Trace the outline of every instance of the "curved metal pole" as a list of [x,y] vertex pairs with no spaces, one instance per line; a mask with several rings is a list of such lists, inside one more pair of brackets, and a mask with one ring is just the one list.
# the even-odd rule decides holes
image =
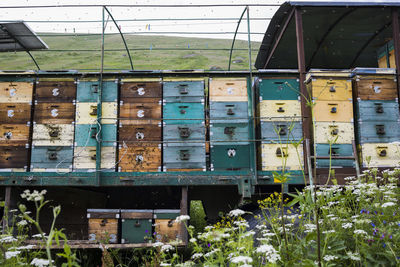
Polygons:
[[32,54],[27,50],[25,50],[31,58],[34,63],[36,66],[39,71],[40,69],[40,68],[38,64]]
[[133,64],[132,61],[128,47],[123,34],[114,18],[113,17],[111,13],[107,8],[106,6],[103,6],[104,8],[107,12],[113,21],[120,34],[124,44],[126,50],[128,55],[132,71],[133,70],[134,70]]
[[246,6],[241,15],[238,21],[237,27],[236,28],[235,33],[233,38],[231,47],[230,52],[229,60],[228,71],[230,71],[231,63],[232,54],[235,41],[236,37],[240,24],[241,21],[245,13],[248,8],[247,6]]

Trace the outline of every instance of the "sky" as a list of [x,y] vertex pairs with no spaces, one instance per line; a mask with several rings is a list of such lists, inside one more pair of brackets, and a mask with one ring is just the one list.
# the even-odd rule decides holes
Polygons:
[[[1,0],[0,7],[0,21],[24,20],[36,32],[81,33],[101,33],[102,7],[78,7],[68,8],[64,7],[40,8],[29,8],[29,6],[50,5],[130,5],[148,4],[153,5],[167,5],[176,4],[180,5],[197,4],[282,4],[284,0],[225,0],[221,1],[209,0],[192,0],[188,1],[178,0],[138,0],[134,1],[122,0],[107,1],[103,0],[61,0],[57,1],[51,0]],[[232,39],[237,25],[237,20],[244,10],[244,6],[232,7],[223,7],[136,7],[113,7],[109,9],[116,20],[170,19],[203,18],[213,18],[214,20],[206,20],[175,21],[171,20],[151,21],[118,21],[118,24],[124,34],[135,33],[151,35],[156,34],[212,38],[221,38]],[[250,18],[258,18],[250,21],[251,41],[261,41],[269,23],[270,19],[279,7],[275,6],[254,6],[249,8]],[[117,29],[107,14],[105,18],[107,20],[106,33],[116,33]],[[247,32],[246,14],[240,26],[239,32]],[[237,39],[247,40],[247,34],[238,34]],[[166,32],[187,32],[196,34],[167,34]],[[3,8],[7,6],[21,6],[27,8]],[[235,20],[215,20],[221,18]],[[98,22],[83,22],[88,20]]]

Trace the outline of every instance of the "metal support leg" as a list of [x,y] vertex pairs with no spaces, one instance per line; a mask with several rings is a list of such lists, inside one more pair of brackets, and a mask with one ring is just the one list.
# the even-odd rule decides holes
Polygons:
[[[181,215],[188,215],[188,187],[186,186],[184,187],[182,187],[182,193],[180,205],[180,211]],[[182,240],[186,246],[188,243],[188,235],[187,230],[184,224],[181,225]]]

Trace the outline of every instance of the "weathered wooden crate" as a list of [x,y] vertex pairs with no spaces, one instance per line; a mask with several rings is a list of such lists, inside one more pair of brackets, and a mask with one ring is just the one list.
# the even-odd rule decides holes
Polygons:
[[314,135],[314,143],[325,143],[334,142],[337,144],[351,144],[354,139],[355,141],[354,128],[353,123],[349,122],[320,122],[316,121],[314,127],[315,130]]
[[237,144],[243,145],[249,143],[249,127],[247,123],[236,123],[232,122],[230,123],[212,123],[210,126],[210,141],[217,145],[220,144],[220,145]]
[[165,103],[163,106],[163,119],[165,124],[201,124],[204,120],[205,116],[204,111],[204,103]]
[[57,169],[67,169],[72,170],[73,154],[73,148],[70,146],[32,146],[31,161],[31,169],[39,168],[56,170]]
[[0,124],[26,124],[30,122],[31,116],[31,105],[27,103],[0,103]]
[[119,140],[120,142],[124,141],[128,143],[134,143],[150,141],[161,141],[162,135],[162,129],[161,124],[157,125],[152,124],[148,125],[145,124],[141,125],[126,125],[120,124],[119,127]]
[[299,80],[295,78],[271,78],[261,78],[257,80],[257,86],[259,91],[260,101],[265,100],[298,100],[300,95],[299,90]]
[[115,209],[88,209],[87,212],[89,241],[95,241],[103,243],[118,243],[118,222],[120,217],[119,210]]
[[182,241],[183,239],[182,224],[175,221],[176,217],[180,216],[180,210],[163,210],[155,209],[154,211],[155,227],[155,234],[154,234],[156,241],[168,243],[169,242],[178,240]]
[[[353,148],[352,144],[331,144],[333,145],[325,144],[316,144],[316,156],[343,156],[347,157],[349,156],[353,156]],[[350,167],[355,167],[355,159],[331,159],[331,166],[335,168]],[[330,159],[317,159],[316,164],[317,168],[330,168]]]
[[324,121],[327,122],[333,121],[338,122],[354,122],[353,113],[353,105],[351,101],[315,101],[315,106],[314,104],[313,110],[314,120],[318,122]]
[[152,228],[153,210],[121,210],[121,243],[147,243],[152,241]]
[[72,146],[74,138],[74,124],[34,124],[33,129],[32,146]]
[[206,164],[205,143],[188,143],[163,143],[163,170],[168,171],[171,169],[177,170],[178,169],[196,169],[196,170],[200,169],[205,170],[206,168]]
[[362,100],[394,100],[398,97],[397,92],[397,84],[394,76],[390,75],[356,75],[355,80],[355,87],[357,98],[360,98]]
[[28,145],[30,128],[28,124],[0,124],[0,146],[25,146],[27,143]]
[[246,102],[248,101],[247,90],[247,78],[209,78],[209,96],[210,102],[217,101],[228,101],[230,102],[235,101]]
[[[77,80],[77,102],[97,102],[98,98],[98,94],[100,87],[100,83],[98,80],[89,79],[85,80]],[[102,85],[102,102],[118,102],[118,80],[103,80]]]
[[161,121],[161,101],[156,98],[154,102],[138,103],[122,103],[120,106],[120,124],[125,125],[153,124],[158,125]]
[[361,145],[362,155],[362,163],[363,167],[400,167],[400,144],[396,143],[366,143]]
[[[76,108],[76,124],[97,124],[97,103],[89,103],[83,102],[81,103],[77,103]],[[102,107],[101,124],[115,124],[117,121],[118,106],[117,102],[103,102]]]
[[[74,171],[78,171],[81,169],[96,169],[96,147],[74,147],[74,158],[73,167]],[[102,147],[101,152],[101,169],[111,169],[115,166],[116,160],[116,147]]]
[[136,145],[129,145],[125,147],[122,145],[120,145],[119,150],[119,159],[118,170],[121,172],[156,172],[161,171],[162,159],[161,148],[161,144],[153,143],[141,143]]
[[303,151],[303,146],[301,145],[296,148],[293,144],[278,144],[262,143],[261,148],[261,169],[264,171],[279,171],[283,170],[291,171],[302,170],[304,162]]
[[61,79],[60,78],[56,79],[46,78],[48,79],[40,79],[36,82],[35,99],[38,103],[47,102],[53,103],[56,102],[68,102],[72,103],[76,98],[76,84],[75,80],[71,78]]
[[297,121],[301,120],[301,106],[299,100],[264,100],[259,103],[260,117],[260,121]]
[[250,145],[230,144],[226,145],[217,143],[215,144],[212,143],[210,148],[211,166],[211,170],[219,171],[228,170],[248,170],[250,167]]
[[397,100],[362,100],[358,99],[356,103],[357,107],[356,106],[357,119],[364,121],[379,121],[383,120],[388,121],[396,121],[400,119],[399,112],[399,105]]
[[200,124],[172,124],[164,125],[163,128],[163,140],[166,141],[186,141],[201,140],[205,141],[205,127],[203,122],[203,124],[199,123]]
[[352,100],[352,81],[349,79],[340,79],[318,78],[309,79],[308,88],[311,89],[313,100],[333,101],[341,101]]
[[28,148],[25,146],[12,146],[14,147],[6,146],[0,146],[0,169],[19,168],[26,168],[28,165]]
[[269,121],[271,122],[265,121],[261,121],[260,126],[261,124],[261,137],[264,143],[286,143],[294,141],[298,141],[303,138],[302,121]]
[[361,144],[366,143],[385,143],[396,142],[400,140],[400,121],[388,121],[379,120],[375,121],[358,121],[358,139]]
[[132,79],[121,79],[121,89],[120,100],[129,103],[135,103],[145,101],[144,98],[149,98],[156,99],[162,97],[162,84],[161,79],[155,79],[159,81],[141,80],[143,81]]
[[34,122],[38,124],[70,124],[74,122],[75,116],[75,106],[72,102],[70,103],[35,103]]
[[168,81],[164,80],[163,85],[163,97],[166,102],[200,102],[204,101],[204,94],[205,96],[204,87],[204,80],[187,80],[181,79],[183,80],[179,80],[173,81],[175,80]]
[[237,102],[239,101],[233,102],[216,102],[214,101],[210,103],[210,123],[228,123],[234,121],[238,123],[249,123],[248,114],[248,102]]
[[117,138],[117,124],[101,124],[100,131],[101,135],[97,135],[97,125],[95,124],[92,125],[88,124],[77,124],[75,127],[75,146],[96,146],[97,142],[96,136],[100,142],[102,142],[101,146],[107,147],[116,146]]
[[0,103],[31,103],[32,101],[33,89],[33,82],[16,82],[13,81],[9,82],[0,82]]

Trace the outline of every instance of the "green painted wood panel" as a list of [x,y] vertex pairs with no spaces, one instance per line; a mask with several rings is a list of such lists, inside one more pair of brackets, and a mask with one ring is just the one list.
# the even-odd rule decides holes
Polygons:
[[121,222],[121,239],[122,243],[146,243],[150,241],[151,240],[152,230],[152,219],[143,219],[137,218],[139,219],[122,219]]
[[210,123],[230,123],[233,119],[237,123],[248,123],[248,102],[216,102],[214,101],[210,103]]
[[[353,156],[353,151],[352,144],[332,144],[332,149],[330,149],[330,145],[328,144],[316,144],[316,156],[327,156],[331,155],[344,156]],[[346,160],[348,159],[332,159],[331,166],[334,167],[354,167],[355,163],[354,159]],[[329,159],[317,159],[317,168],[329,168]]]
[[396,121],[400,119],[399,112],[399,105],[397,100],[383,100],[379,101],[375,100],[358,100],[356,103],[357,107],[356,108],[357,119],[364,121],[379,121],[383,120],[388,121]]
[[206,161],[205,144],[197,143],[187,143],[183,144],[171,143],[163,143],[163,161],[164,171],[170,169],[201,169],[205,170],[206,166]]
[[205,140],[205,128],[204,123],[200,124],[169,124],[164,126],[163,129],[163,137],[164,141],[180,141]]
[[204,122],[204,103],[165,103],[163,106],[163,117],[165,125],[172,124],[199,124]]
[[249,143],[249,128],[248,124],[244,123],[212,123],[210,126],[210,140],[212,144],[220,145],[237,144],[244,145]]
[[357,131],[359,141],[361,144],[366,143],[386,143],[395,142],[400,140],[400,121],[386,121],[378,120],[376,121],[359,121],[358,124],[358,133]]
[[239,145],[211,145],[211,170],[219,171],[226,170],[245,170],[250,168],[250,145]]
[[[77,102],[97,102],[98,94],[100,83],[97,81],[87,81],[79,80],[77,86]],[[102,86],[102,101],[110,102],[114,102],[118,100],[118,83],[115,81],[103,81]]]
[[[97,128],[95,124],[92,125],[88,124],[77,124],[75,127],[75,145],[80,147],[85,146],[96,146],[96,138]],[[102,142],[102,146],[115,146],[116,144],[117,126],[114,124],[101,124],[101,138]]]
[[163,83],[163,97],[166,102],[200,102],[204,101],[204,81],[168,81]]
[[277,121],[269,122],[265,121],[261,121],[261,137],[263,142],[274,143],[289,143],[293,141],[297,141],[301,140],[303,136],[302,131],[302,122]]
[[73,148],[69,146],[36,146],[32,148],[31,159],[31,169],[33,168],[66,169],[72,168],[73,156]]
[[297,100],[299,97],[299,84],[298,79],[274,79],[262,78],[258,80],[258,85],[260,100]]

